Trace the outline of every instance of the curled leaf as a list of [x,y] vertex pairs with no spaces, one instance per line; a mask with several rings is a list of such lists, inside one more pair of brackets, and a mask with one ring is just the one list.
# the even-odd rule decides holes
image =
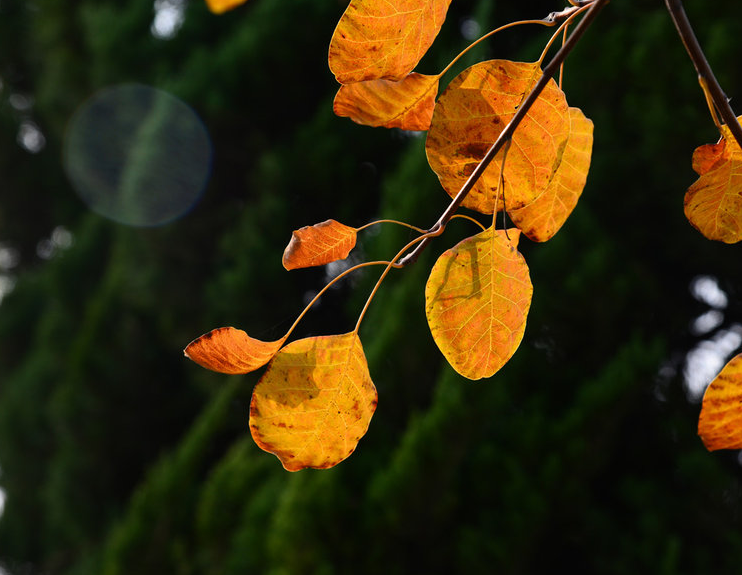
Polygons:
[[[492,60],[479,63],[465,70],[450,83],[436,104],[426,143],[428,161],[448,194],[454,197],[514,115],[521,102],[542,75],[537,63],[522,63],[503,60]],[[557,168],[569,134],[568,106],[563,93],[551,79],[514,133],[506,158],[503,174],[506,192],[504,205],[511,211],[532,203],[546,189]],[[461,205],[487,214],[493,213],[500,181],[501,150],[465,199]],[[503,194],[499,193],[498,210],[503,208]]]
[[328,58],[329,66],[339,83],[344,84],[377,79],[400,80],[412,71],[433,42],[443,23],[451,0],[351,0],[332,36]]
[[541,242],[551,239],[561,227],[576,205],[585,185],[590,165],[593,139],[593,124],[578,108],[569,108],[570,130],[566,146],[558,162],[555,174],[544,192],[531,203],[521,209],[508,211],[512,221],[531,240]]
[[349,118],[359,124],[377,127],[396,128],[421,131],[427,130],[430,125],[438,89],[439,77],[412,73],[400,81],[378,80],[370,80],[341,86],[335,98],[333,107],[336,115]]
[[307,338],[290,343],[277,354],[254,389],[250,409],[250,427],[253,438],[262,449],[276,455],[288,471],[295,471],[306,468],[326,468],[334,466],[352,453],[361,437],[366,433],[377,403],[377,393],[369,374],[366,360],[360,340],[355,333]]
[[268,342],[255,339],[251,337],[244,331],[231,327],[222,327],[213,330],[192,341],[184,350],[185,356],[205,368],[225,374],[244,374],[255,370],[266,364],[279,350],[286,338]]
[[704,395],[698,426],[698,432],[706,448],[710,451],[721,449],[742,449],[742,353],[732,358],[708,387]]
[[433,267],[426,285],[426,314],[433,338],[446,359],[458,373],[470,379],[490,377],[502,367],[516,351],[523,337],[532,295],[532,286],[526,262],[516,248],[520,233],[517,229],[508,230],[510,241],[503,230],[490,229],[466,239],[442,254]]
[[215,14],[220,14],[232,9],[246,2],[246,0],[206,0],[207,5],[211,12]]
[[728,243],[735,243],[742,240],[742,151],[727,126],[722,126],[722,136],[719,142],[698,147],[693,154],[693,167],[700,177],[687,191],[684,201],[684,211],[689,222],[707,238]]
[[283,254],[283,266],[288,270],[323,265],[330,262],[346,258],[356,243],[357,230],[334,220],[330,219],[312,226],[307,226],[293,232],[292,237]]

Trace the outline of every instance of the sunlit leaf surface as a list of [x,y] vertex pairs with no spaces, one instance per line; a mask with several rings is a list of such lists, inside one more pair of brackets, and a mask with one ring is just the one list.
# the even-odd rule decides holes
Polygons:
[[418,131],[427,130],[430,125],[438,89],[439,76],[430,76],[413,73],[399,81],[373,80],[349,84],[341,86],[334,100],[334,112],[339,116],[348,117],[357,123],[375,127],[397,128]]
[[323,265],[330,262],[346,258],[356,243],[356,229],[330,219],[312,226],[307,226],[293,232],[292,237],[283,255],[283,265],[288,270]]
[[[426,144],[428,161],[448,194],[454,197],[512,118],[523,99],[541,75],[541,71],[537,64],[492,60],[477,64],[465,70],[454,79],[439,98],[435,108]],[[570,123],[567,103],[563,93],[552,79],[515,131],[504,168],[505,203],[508,210],[518,209],[531,203],[546,189],[558,166],[569,134]],[[484,213],[494,212],[503,151],[501,150],[461,205]],[[503,193],[497,208],[502,209]]]
[[450,0],[352,0],[351,1],[336,28],[331,40],[328,59],[330,68],[339,83],[344,84],[377,79],[400,80],[409,74],[429,48],[443,24]]
[[593,124],[578,108],[569,108],[570,131],[566,146],[560,159],[554,176],[544,192],[531,203],[521,209],[508,211],[512,221],[531,240],[541,242],[551,239],[561,227],[576,205],[585,185],[590,165],[593,139]]
[[248,373],[265,365],[279,350],[285,339],[267,342],[252,338],[244,331],[231,327],[222,327],[213,330],[192,341],[186,348],[184,353],[189,358],[203,367],[215,371],[228,374],[241,374]]
[[287,470],[294,471],[306,468],[326,468],[334,466],[352,453],[361,437],[366,433],[377,403],[377,392],[371,380],[361,342],[355,333],[307,338],[290,343],[277,354],[254,389],[250,410],[250,427],[253,438],[261,448],[276,455]]
[[711,451],[721,449],[742,449],[742,353],[733,358],[710,384],[704,395],[698,426],[698,432],[706,448]]
[[232,9],[246,2],[246,0],[206,0],[207,6],[212,12],[216,14],[220,14]]
[[517,349],[523,337],[532,295],[532,286],[527,265],[517,248],[520,232],[516,229],[508,230],[509,240],[504,231],[490,228],[481,233],[466,239],[442,254],[433,267],[426,286],[426,314],[433,338],[446,359],[457,372],[470,379],[490,377],[504,365]]
[[734,137],[726,126],[722,126],[722,139],[716,144],[703,145],[696,149],[693,155],[693,167],[700,177],[687,191],[684,202],[685,215],[693,226],[699,230],[706,238],[733,244],[742,240],[742,153]]

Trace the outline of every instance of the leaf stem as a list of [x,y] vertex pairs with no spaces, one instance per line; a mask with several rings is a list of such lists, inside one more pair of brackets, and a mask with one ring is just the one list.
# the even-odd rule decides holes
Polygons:
[[680,37],[698,74],[701,85],[705,93],[710,95],[714,105],[735,138],[738,144],[742,149],[742,129],[729,103],[729,99],[725,95],[712,70],[699,43],[686,14],[681,0],[665,0],[666,7],[671,16]]
[[537,61],[540,66],[552,45],[562,31],[566,32],[566,31],[573,18],[583,12],[589,7],[584,6],[579,8],[575,7],[571,8],[572,13],[567,17],[566,21],[562,23],[549,40],[543,50],[541,55]]
[[[511,120],[506,126],[454,198],[435,224],[430,228],[429,232],[434,232],[445,226],[465,198],[477,182],[492,160],[502,147],[512,136],[515,130],[554,74],[558,71],[562,63],[574,47],[586,29],[590,26],[600,9],[606,4],[609,0],[594,0],[585,14],[564,44],[544,69],[540,78],[526,97]],[[415,249],[398,262],[401,267],[415,262],[429,242],[429,236],[422,236],[423,240],[419,243]]]
[[362,230],[377,224],[384,223],[392,223],[409,228],[422,234],[426,233],[426,230],[404,222],[391,219],[383,219],[368,223],[356,229],[356,233]]
[[470,221],[474,223],[484,231],[486,231],[486,227],[480,222],[474,218],[467,215],[461,214],[454,214],[451,219],[458,218],[465,219]]

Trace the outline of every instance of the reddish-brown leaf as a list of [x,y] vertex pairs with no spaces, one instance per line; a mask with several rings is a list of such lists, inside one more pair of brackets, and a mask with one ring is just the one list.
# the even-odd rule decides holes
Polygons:
[[286,338],[268,342],[255,339],[251,337],[244,331],[231,327],[222,327],[213,330],[201,336],[190,343],[183,352],[187,357],[205,368],[222,373],[231,374],[243,374],[248,373],[265,365],[279,350]]
[[693,158],[693,167],[700,177],[688,190],[685,196],[684,207],[685,214],[690,223],[708,239],[731,243],[739,242],[742,238],[742,151],[727,126],[722,126],[722,139],[718,143],[701,146],[694,151]]
[[377,79],[400,80],[412,71],[431,45],[444,21],[450,0],[351,0],[333,34],[329,50],[329,66],[339,83],[345,84]]
[[349,117],[355,122],[363,125],[421,131],[427,130],[430,125],[437,93],[439,77],[412,73],[400,81],[374,80],[349,84],[341,86],[334,100],[334,111],[338,116]]
[[283,266],[288,270],[323,265],[330,262],[346,258],[355,245],[357,232],[356,228],[350,227],[331,219],[312,226],[307,226],[293,232],[292,237],[284,252],[283,259]]
[[521,209],[508,211],[515,225],[531,240],[541,242],[551,239],[561,227],[576,205],[585,185],[590,165],[593,139],[593,124],[578,108],[570,108],[570,131],[568,139],[554,176],[544,192],[531,203]]
[[216,14],[220,14],[232,9],[246,2],[246,0],[206,0],[207,6],[212,12]]
[[742,449],[742,353],[731,359],[715,379],[711,382],[704,395],[698,426],[698,432],[704,444],[709,451],[721,449]]
[[523,337],[532,295],[532,286],[527,265],[517,248],[520,231],[516,229],[508,230],[509,240],[504,230],[490,229],[466,239],[441,255],[431,271],[426,287],[426,315],[435,342],[452,367],[460,374],[470,379],[490,377],[502,367],[516,351]]
[[[541,75],[538,64],[493,60],[477,64],[462,72],[450,83],[437,102],[426,144],[428,161],[448,194],[454,197],[512,118],[523,99]],[[569,134],[569,113],[565,96],[551,79],[514,133],[504,166],[505,204],[508,210],[518,209],[531,203],[546,189],[557,168]],[[503,153],[502,149],[463,202],[463,206],[488,214],[494,213]],[[502,209],[504,195],[500,192],[497,209]]]
[[275,356],[254,390],[250,408],[250,427],[253,438],[262,449],[276,455],[288,471],[295,471],[306,468],[326,468],[334,466],[352,453],[361,437],[366,433],[377,403],[377,393],[370,377],[361,342],[355,333],[307,338],[290,343]]

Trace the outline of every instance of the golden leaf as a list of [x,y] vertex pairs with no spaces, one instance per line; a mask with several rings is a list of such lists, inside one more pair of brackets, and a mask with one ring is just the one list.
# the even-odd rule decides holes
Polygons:
[[704,395],[698,426],[698,432],[704,444],[709,451],[721,449],[742,449],[742,353],[732,358],[708,387]]
[[444,21],[450,0],[351,0],[332,36],[328,55],[329,66],[339,83],[344,84],[377,79],[400,80],[412,71],[431,45]]
[[446,359],[458,373],[470,379],[478,379],[491,376],[501,368],[515,352],[523,337],[532,295],[532,287],[526,262],[516,248],[520,233],[517,229],[508,230],[509,241],[504,230],[490,229],[466,239],[441,255],[431,271],[426,287],[426,314],[433,338]]
[[335,465],[349,456],[367,430],[377,403],[377,393],[369,374],[366,360],[360,340],[354,332],[348,334],[307,338],[290,343],[275,356],[254,390],[250,408],[250,427],[253,438],[262,449],[276,455],[287,470],[294,471],[306,468],[327,468]]
[[246,0],[206,0],[207,5],[211,12],[215,14],[220,14],[232,9],[246,2]]
[[350,118],[355,122],[363,125],[421,131],[427,130],[430,125],[438,89],[439,76],[430,76],[413,73],[399,81],[375,80],[354,83],[341,86],[335,98],[333,107],[336,115]]
[[323,265],[330,262],[346,258],[356,243],[356,229],[331,219],[312,226],[307,226],[293,232],[292,237],[284,252],[283,259],[283,266],[288,270]]
[[244,331],[231,327],[222,327],[213,330],[192,341],[184,350],[186,356],[201,366],[214,371],[227,374],[243,374],[248,373],[265,365],[279,350],[286,338],[268,342],[255,339],[251,337]]
[[[502,60],[492,60],[477,64],[465,70],[454,79],[439,98],[435,108],[426,144],[428,161],[448,194],[454,197],[512,118],[525,96],[542,75],[537,63],[521,63]],[[569,134],[569,117],[566,99],[554,81],[550,80],[513,135],[504,168],[505,204],[508,210],[518,209],[531,203],[546,189],[557,168]],[[488,214],[494,213],[503,151],[501,150],[463,202],[463,206]],[[496,209],[503,209],[503,194],[499,194],[500,201]]]

